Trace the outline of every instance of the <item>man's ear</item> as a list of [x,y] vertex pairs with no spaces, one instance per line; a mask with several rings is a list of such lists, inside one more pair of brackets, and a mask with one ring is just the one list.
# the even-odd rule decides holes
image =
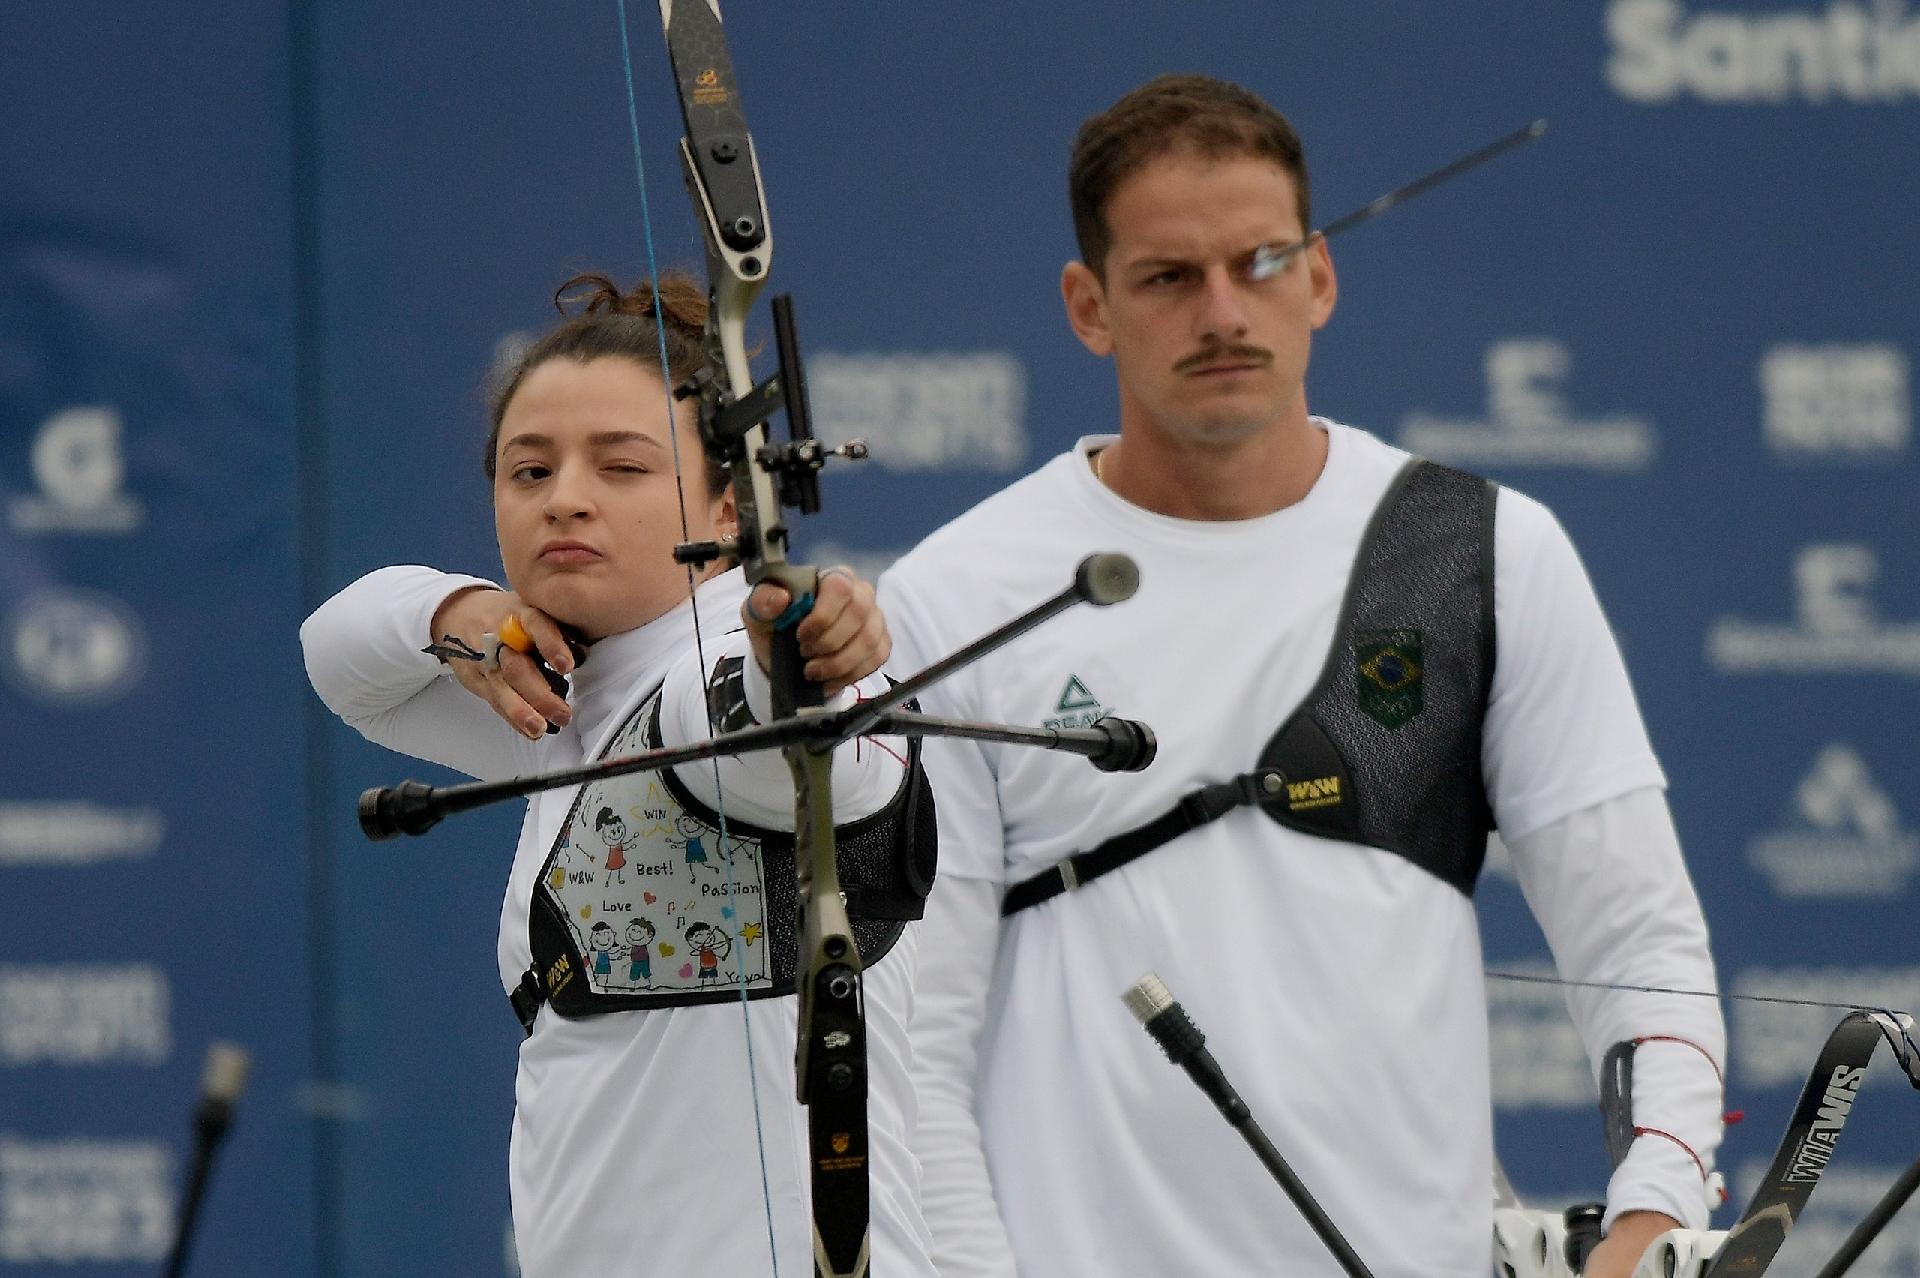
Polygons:
[[1326,239],[1316,233],[1315,242],[1307,252],[1307,257],[1312,298],[1311,325],[1316,330],[1325,325],[1332,315],[1338,296],[1337,278]]
[[1061,290],[1069,324],[1075,334],[1091,353],[1102,358],[1112,355],[1114,348],[1111,333],[1107,323],[1105,289],[1099,277],[1083,261],[1076,260],[1066,263],[1061,276]]

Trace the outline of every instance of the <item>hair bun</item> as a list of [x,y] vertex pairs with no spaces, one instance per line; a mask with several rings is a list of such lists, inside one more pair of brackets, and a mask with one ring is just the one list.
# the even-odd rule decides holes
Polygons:
[[579,274],[564,282],[554,293],[554,305],[564,316],[577,317],[600,315],[621,315],[652,320],[657,302],[670,328],[696,334],[704,330],[708,307],[705,289],[685,271],[669,270],[662,273],[657,289],[654,281],[642,277],[629,289],[623,290],[607,275],[595,272]]

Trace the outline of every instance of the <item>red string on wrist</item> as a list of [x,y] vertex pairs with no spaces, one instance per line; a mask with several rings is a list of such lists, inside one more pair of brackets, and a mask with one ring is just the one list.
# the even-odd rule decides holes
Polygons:
[[1670,1132],[1654,1128],[1637,1126],[1632,1129],[1635,1136],[1652,1135],[1667,1139],[1683,1149],[1695,1163],[1704,1182],[1709,1178],[1703,1162],[1691,1146]]
[[1721,1085],[1723,1092],[1725,1088],[1725,1079],[1720,1065],[1706,1049],[1697,1043],[1687,1038],[1671,1035],[1649,1035],[1636,1038],[1633,1042],[1636,1048],[1640,1045],[1652,1042],[1667,1042],[1680,1044],[1691,1048],[1707,1059]]

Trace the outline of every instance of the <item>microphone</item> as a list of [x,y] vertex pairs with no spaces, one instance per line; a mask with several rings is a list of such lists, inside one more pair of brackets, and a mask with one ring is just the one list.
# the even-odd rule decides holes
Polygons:
[[1105,743],[1086,754],[1088,761],[1099,770],[1106,772],[1143,770],[1151,764],[1157,755],[1157,740],[1151,728],[1145,722],[1108,716],[1091,724],[1091,730],[1105,738]]
[[1080,600],[1102,607],[1125,601],[1137,591],[1140,577],[1136,563],[1126,555],[1117,551],[1088,555],[1077,566],[1072,591]]
[[166,1278],[178,1278],[183,1272],[210,1173],[216,1148],[229,1130],[239,1098],[244,1091],[250,1073],[251,1059],[245,1048],[218,1041],[210,1046],[204,1069],[200,1101],[194,1116],[195,1144],[194,1159],[172,1247],[163,1272]]
[[196,1127],[217,1137],[224,1135],[231,1124],[233,1113],[250,1077],[251,1057],[245,1049],[231,1043],[217,1042],[210,1046],[203,1072],[201,1103],[196,1116]]
[[1229,1082],[1214,1057],[1205,1049],[1205,1037],[1157,975],[1150,972],[1124,994],[1122,999],[1173,1063],[1182,1067],[1235,1127],[1251,1119],[1250,1109]]
[[1205,1037],[1156,974],[1149,973],[1121,997],[1173,1063],[1183,1068],[1245,1140],[1349,1278],[1373,1278],[1372,1273],[1255,1122],[1248,1106],[1229,1082],[1214,1057],[1205,1049]]

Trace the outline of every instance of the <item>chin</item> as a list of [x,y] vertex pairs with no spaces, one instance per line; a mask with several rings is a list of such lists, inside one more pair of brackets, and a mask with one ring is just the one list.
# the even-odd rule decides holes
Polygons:
[[1246,416],[1235,415],[1208,419],[1192,420],[1182,423],[1175,433],[1193,444],[1208,447],[1230,447],[1257,437],[1271,429],[1274,420],[1267,417],[1254,418]]
[[558,622],[573,627],[593,639],[613,631],[606,626],[608,606],[596,597],[600,591],[581,588],[587,583],[563,578],[544,580],[524,588],[515,585],[516,592],[528,603]]
[[581,631],[591,641],[637,629],[672,611],[687,599],[684,591],[668,596],[625,593],[616,598],[608,598],[595,591],[590,597],[584,591],[555,598],[551,606],[535,603],[557,620],[562,621]]

